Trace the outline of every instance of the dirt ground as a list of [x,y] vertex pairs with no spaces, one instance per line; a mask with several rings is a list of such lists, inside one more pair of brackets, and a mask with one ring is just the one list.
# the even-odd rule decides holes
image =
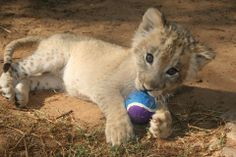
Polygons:
[[[208,110],[220,113],[218,117],[223,117],[224,121],[229,122],[232,131],[235,126],[233,122],[236,121],[236,2],[233,0],[177,0],[121,0],[118,1],[112,0],[10,0],[0,0],[0,49],[3,50],[5,45],[12,40],[30,35],[43,35],[47,36],[61,32],[71,32],[90,36],[125,46],[130,46],[132,37],[134,32],[141,20],[143,14],[148,7],[156,7],[163,11],[168,20],[178,23],[189,29],[196,38],[211,47],[217,54],[216,59],[211,63],[201,72],[195,80],[186,84],[171,100],[169,104],[170,109],[181,119],[184,119],[182,115],[195,111],[195,119],[205,118],[204,122],[198,123],[194,127],[198,129],[216,130],[222,127],[218,120],[202,116],[202,114],[209,114]],[[104,118],[97,106],[91,103],[76,99],[61,93],[47,92],[35,92],[37,93],[31,94],[29,108],[44,113],[49,117],[54,118],[73,109],[73,117],[83,125],[89,128],[95,128],[104,123]],[[229,128],[230,137],[227,133],[227,141],[221,149],[208,156],[224,156],[221,154],[236,156],[236,128],[233,133]],[[18,59],[31,53],[33,48],[26,47],[16,52],[14,58]],[[5,106],[10,105],[1,97],[1,105]],[[19,114],[26,111],[18,111],[14,109],[12,112],[19,112]],[[209,140],[208,136],[204,136],[205,140]],[[189,141],[191,145],[195,141]],[[1,59],[3,54],[0,53]],[[189,138],[185,136],[181,138]],[[191,120],[188,119],[192,125]]]

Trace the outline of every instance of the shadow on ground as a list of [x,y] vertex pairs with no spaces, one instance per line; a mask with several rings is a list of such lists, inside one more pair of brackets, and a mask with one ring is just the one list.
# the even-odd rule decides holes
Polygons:
[[[17,18],[30,18],[49,19],[60,20],[64,19],[68,20],[72,20],[76,23],[85,22],[108,21],[136,21],[142,19],[140,18],[147,8],[151,7],[155,7],[160,9],[164,11],[169,17],[174,18],[177,16],[181,16],[181,20],[178,20],[178,22],[186,23],[194,25],[209,25],[213,26],[226,25],[235,25],[236,20],[234,16],[229,16],[236,14],[236,4],[234,1],[226,0],[219,0],[215,1],[214,5],[207,1],[201,0],[201,4],[199,1],[191,0],[184,1],[182,0],[175,1],[167,4],[165,0],[156,1],[152,0],[145,1],[140,1],[128,0],[130,1],[122,0],[118,1],[114,0],[82,0],[84,1],[76,0],[77,1],[69,0],[36,0],[32,1],[28,0],[21,1],[17,0],[2,0],[0,3],[0,9],[7,6],[11,6],[12,4],[19,3],[21,6],[18,12],[12,12],[10,8],[8,11],[0,11],[0,18],[10,18],[8,17]],[[206,15],[207,14],[213,18],[209,19]],[[187,6],[184,4],[188,4],[188,7],[180,7],[183,6]],[[178,10],[178,15],[176,15],[176,10]]]
[[[170,109],[173,114],[172,117],[174,122],[173,123],[174,130],[173,135],[170,139],[172,139],[180,136],[184,136],[192,129],[197,129],[209,131],[211,129],[215,129],[225,124],[225,122],[232,121],[236,121],[236,116],[232,116],[233,114],[229,117],[225,116],[228,112],[232,113],[234,108],[232,106],[236,106],[236,93],[228,92],[196,87],[184,86],[177,90],[176,95],[172,98],[168,104]],[[31,93],[29,104],[27,109],[34,109],[39,110],[44,106],[46,99],[52,97],[52,99],[47,100],[46,103],[49,104],[52,102],[54,105],[56,101],[60,101],[56,96],[53,99],[54,92],[49,92],[43,91],[45,92],[35,92]],[[139,137],[143,137],[147,133],[148,125],[142,126],[144,125],[135,125],[135,131]],[[67,110],[74,110],[72,105],[71,108],[67,108]],[[78,100],[78,104],[81,103],[81,100]],[[76,118],[81,118],[80,116]]]

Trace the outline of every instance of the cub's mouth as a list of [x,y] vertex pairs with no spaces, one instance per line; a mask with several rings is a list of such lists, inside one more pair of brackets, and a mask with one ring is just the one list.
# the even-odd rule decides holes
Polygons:
[[142,87],[144,91],[150,92],[154,91],[154,89],[150,89],[145,87],[145,84],[142,84]]
[[158,89],[156,88],[151,88],[147,86],[144,82],[141,82],[137,77],[135,81],[135,86],[137,90],[146,91],[147,92],[158,91]]
[[135,80],[135,85],[136,89],[141,91],[145,91],[150,95],[154,97],[157,97],[163,94],[163,91],[157,88],[151,88],[146,86],[144,82],[140,82],[140,80],[138,79]]

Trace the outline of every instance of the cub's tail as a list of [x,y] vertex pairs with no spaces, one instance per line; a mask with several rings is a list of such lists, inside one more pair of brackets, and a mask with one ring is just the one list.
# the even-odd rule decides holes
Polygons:
[[12,57],[15,49],[16,49],[22,45],[26,44],[27,43],[32,43],[36,42],[36,43],[41,41],[41,40],[45,38],[38,36],[28,36],[28,37],[17,39],[10,42],[5,48],[4,56],[4,60],[3,71],[6,72],[10,69],[12,61]]

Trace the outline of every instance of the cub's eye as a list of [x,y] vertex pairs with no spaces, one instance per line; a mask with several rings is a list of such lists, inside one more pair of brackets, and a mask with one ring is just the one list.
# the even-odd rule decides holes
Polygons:
[[169,69],[166,71],[166,75],[167,74],[171,76],[174,75],[179,72],[176,68],[173,67]]
[[147,53],[146,57],[146,61],[150,64],[153,63],[153,55],[149,53]]

